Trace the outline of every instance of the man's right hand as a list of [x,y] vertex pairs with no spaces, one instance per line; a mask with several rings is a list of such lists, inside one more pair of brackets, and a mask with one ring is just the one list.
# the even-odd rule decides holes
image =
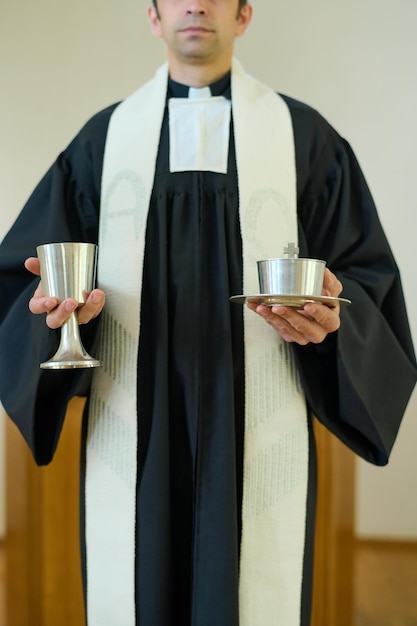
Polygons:
[[[77,308],[78,304],[76,300],[70,298],[63,301],[59,302],[57,298],[45,297],[40,282],[32,297],[29,302],[29,308],[32,313],[37,314],[42,314],[46,313],[46,322],[49,328],[54,329],[60,328],[68,318]],[[94,289],[89,295],[85,303],[78,311],[78,320],[79,324],[85,324],[99,315],[105,304],[105,295],[103,291],[99,289]],[[25,262],[26,269],[38,276],[40,275],[40,263],[38,258],[34,257],[29,257]]]

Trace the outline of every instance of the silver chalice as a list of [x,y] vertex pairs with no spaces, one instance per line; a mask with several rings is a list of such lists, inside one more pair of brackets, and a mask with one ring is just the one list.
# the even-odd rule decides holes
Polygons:
[[[60,302],[68,298],[73,298],[77,300],[80,308],[84,304],[94,286],[96,273],[97,255],[97,245],[88,243],[77,243],[66,242],[41,245],[37,247],[37,252],[40,263],[40,272],[43,291],[45,296],[57,298]],[[82,344],[78,324],[77,311],[74,311],[62,326],[60,344],[57,351],[53,357],[47,361],[40,364],[41,369],[49,369],[88,368],[102,366],[101,362],[88,354]]]

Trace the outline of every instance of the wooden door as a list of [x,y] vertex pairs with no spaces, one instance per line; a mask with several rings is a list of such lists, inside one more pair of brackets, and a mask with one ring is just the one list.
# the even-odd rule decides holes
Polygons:
[[71,401],[54,461],[49,466],[37,467],[22,437],[12,422],[7,419],[6,444],[6,517],[7,524],[6,551],[8,625],[13,626],[83,626],[85,622],[82,591],[79,539],[79,483],[81,416],[84,401],[78,398]]
[[[51,466],[39,468],[35,465],[25,443],[14,425],[8,419],[7,428],[7,463],[6,468],[7,490],[7,593],[8,625],[14,626],[85,626],[79,550],[79,464],[82,400],[74,399],[70,404],[56,455]],[[320,425],[316,423],[316,435],[319,463],[319,482],[312,626],[351,626],[352,622],[354,455]]]
[[354,497],[355,475],[355,455],[316,420],[315,428],[318,462],[318,489],[315,543],[314,584],[312,616],[311,626],[352,626],[354,602],[353,591],[354,561]]

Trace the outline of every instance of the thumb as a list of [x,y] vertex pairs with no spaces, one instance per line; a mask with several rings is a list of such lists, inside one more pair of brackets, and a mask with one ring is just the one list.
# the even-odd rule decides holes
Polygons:
[[34,257],[30,257],[25,260],[24,265],[27,270],[34,274],[39,276],[40,274],[40,262],[38,258]]

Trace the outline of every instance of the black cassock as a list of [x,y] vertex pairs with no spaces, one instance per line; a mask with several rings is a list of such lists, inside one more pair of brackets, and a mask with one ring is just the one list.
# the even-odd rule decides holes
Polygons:
[[[147,226],[138,371],[139,425],[137,516],[137,623],[141,626],[238,626],[238,577],[241,518],[244,404],[243,307],[229,302],[229,296],[242,293],[242,268],[237,181],[233,139],[230,146],[228,175],[201,172],[169,173],[167,119],[165,115]],[[341,310],[341,330],[328,336],[322,345],[288,346],[294,350],[310,411],[360,456],[378,465],[386,464],[417,375],[399,274],[361,172],[349,145],[312,109],[287,97],[295,133],[300,256],[324,259],[343,284],[343,296],[352,300],[352,305]],[[38,281],[22,267],[26,257],[36,255],[36,245],[57,241],[97,242],[102,162],[108,122],[114,107],[109,107],[90,120],[41,181],[0,248],[0,389],[2,402],[27,441],[38,464],[49,463],[56,448],[67,403],[73,395],[88,395],[90,371],[44,371],[38,366],[55,351],[58,335],[46,327],[43,316],[30,315],[27,304]],[[309,623],[315,495],[314,448],[312,444],[302,610],[302,625]],[[96,322],[82,328],[85,345],[93,351]],[[218,81],[211,91],[216,95],[229,89],[227,81]],[[170,82],[171,95],[184,95],[182,86]]]

